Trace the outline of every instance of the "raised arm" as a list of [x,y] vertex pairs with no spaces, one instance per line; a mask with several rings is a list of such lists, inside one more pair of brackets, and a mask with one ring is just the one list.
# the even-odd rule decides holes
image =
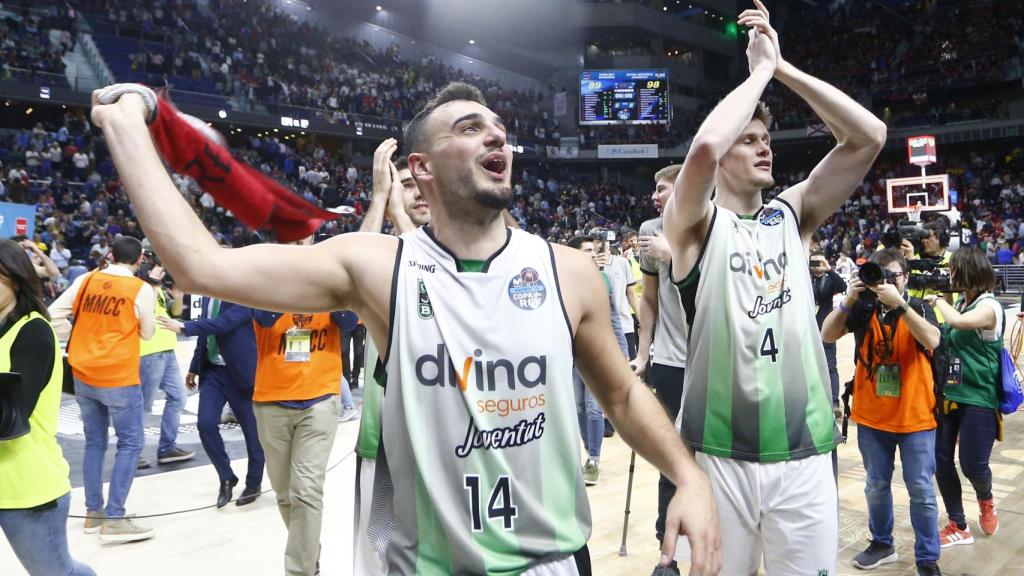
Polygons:
[[777,33],[770,25],[768,11],[760,0],[754,0],[757,9],[745,10],[739,18],[739,24],[755,28],[760,34],[770,39],[778,55],[778,64],[775,70],[775,77],[804,100],[830,129],[838,144],[812,171],[807,180],[786,190],[780,196],[788,202],[800,216],[801,234],[806,241],[828,217],[841,207],[861,182],[885,142],[887,129],[883,122],[844,93],[827,83],[803,72],[782,58]]
[[391,163],[390,159],[397,148],[397,140],[389,138],[382,142],[374,152],[373,163],[373,178],[371,203],[363,219],[359,231],[378,233],[382,231],[385,211],[391,194],[392,176],[393,172],[390,168]]
[[238,249],[224,249],[217,244],[174,186],[158,156],[145,122],[146,107],[141,97],[133,93],[126,94],[113,104],[99,106],[93,93],[92,121],[102,130],[121,179],[147,237],[183,291],[210,295],[226,300],[264,309],[309,312],[351,308],[364,300],[357,292],[353,277],[386,285],[388,278],[376,273],[372,267],[394,260],[396,240],[375,234],[346,234],[310,247],[285,245],[255,245]]
[[607,294],[596,267],[585,255],[569,248],[555,247],[559,277],[572,278],[573,282],[564,284],[566,307],[574,327],[574,356],[581,375],[613,424],[626,442],[673,481],[678,490],[670,505],[663,542],[661,563],[665,565],[673,558],[677,535],[688,535],[692,550],[692,574],[716,574],[721,564],[717,516],[707,477],[698,467],[657,399],[630,371],[609,327],[611,322],[609,305],[605,305]]
[[706,118],[694,137],[682,168],[676,180],[674,190],[664,209],[664,227],[673,255],[673,265],[678,274],[687,275],[696,262],[712,216],[711,197],[716,185],[716,177],[719,163],[751,120],[762,93],[776,71],[776,51],[769,39],[750,30],[747,52],[750,74],[747,79],[725,97]]
[[398,169],[389,161],[391,178],[391,183],[389,196],[386,213],[388,218],[392,223],[397,234],[400,235],[417,228],[406,211],[405,202],[405,186],[400,179]]

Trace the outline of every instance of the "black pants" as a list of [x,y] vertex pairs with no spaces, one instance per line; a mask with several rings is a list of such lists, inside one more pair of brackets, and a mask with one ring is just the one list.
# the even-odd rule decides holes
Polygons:
[[636,357],[638,349],[638,335],[635,331],[633,332],[625,333],[625,337],[627,344],[628,356],[631,361]]
[[[651,374],[651,380],[657,397],[664,407],[670,419],[674,422],[680,409],[685,369],[655,363],[650,366]],[[665,532],[666,516],[668,504],[675,495],[676,487],[666,476],[660,474],[658,489],[658,516],[656,522],[656,536],[660,542]]]
[[[364,324],[359,324],[351,331],[342,331],[342,356],[344,377],[348,382],[351,390],[358,387],[358,379],[365,360],[365,342],[366,330]],[[350,345],[352,351],[350,356]]]
[[962,487],[954,462],[954,454],[959,440],[961,470],[971,483],[979,500],[992,499],[992,474],[989,464],[992,448],[998,432],[998,423],[996,410],[969,405],[959,404],[957,409],[942,416],[936,438],[936,480],[949,518],[962,527],[966,522],[962,499]]
[[836,352],[836,343],[823,343],[831,385],[832,398],[833,406],[838,406],[840,394],[839,384],[839,378],[837,369]]

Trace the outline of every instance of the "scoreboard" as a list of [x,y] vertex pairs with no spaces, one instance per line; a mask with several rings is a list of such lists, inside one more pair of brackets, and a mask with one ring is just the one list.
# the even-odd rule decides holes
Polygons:
[[580,74],[580,125],[621,124],[667,124],[670,119],[668,97],[668,71],[664,69],[630,70],[583,70]]

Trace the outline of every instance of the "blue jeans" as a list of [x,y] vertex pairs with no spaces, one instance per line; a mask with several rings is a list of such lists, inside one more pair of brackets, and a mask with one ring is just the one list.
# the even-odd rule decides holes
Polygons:
[[579,426],[588,455],[591,459],[599,459],[604,436],[604,415],[602,409],[586,386],[577,370],[573,368],[573,380]]
[[158,448],[158,456],[169,452],[175,448],[181,414],[187,399],[187,392],[180,371],[175,351],[165,351],[141,356],[140,361],[140,373],[144,412],[149,413],[152,409],[155,395],[158,388],[164,392],[166,400],[162,415],[160,438]]
[[110,388],[92,386],[74,378],[76,398],[79,405],[85,435],[85,447],[83,465],[83,476],[87,511],[99,511],[104,509],[102,475],[108,436],[108,423],[112,423],[117,437],[117,450],[111,475],[105,514],[107,518],[119,518],[125,515],[125,502],[135,476],[138,460],[144,443],[143,428],[142,393],[139,385]]
[[891,483],[895,460],[895,452],[898,445],[903,469],[904,482],[910,495],[910,516],[915,535],[915,561],[937,561],[939,557],[939,544],[937,504],[932,482],[935,471],[935,430],[930,430],[904,434],[887,432],[860,425],[858,429],[858,444],[867,474],[865,492],[868,507],[869,527],[873,540],[890,546],[894,543],[892,534],[894,525]]
[[25,570],[32,576],[96,576],[95,572],[88,566],[72,559],[68,550],[66,525],[69,511],[70,492],[57,499],[57,506],[46,510],[36,511],[29,509],[0,510],[0,527]]
[[347,379],[343,376],[341,380],[340,388],[341,402],[344,409],[353,409],[355,406]]

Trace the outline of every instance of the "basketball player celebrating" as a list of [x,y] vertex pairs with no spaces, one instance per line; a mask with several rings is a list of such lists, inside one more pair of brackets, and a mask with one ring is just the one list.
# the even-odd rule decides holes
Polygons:
[[478,574],[566,576],[591,574],[585,545],[590,533],[590,514],[579,466],[578,435],[571,377],[573,360],[624,439],[680,487],[669,509],[662,563],[673,558],[677,534],[688,534],[692,548],[692,574],[716,574],[721,563],[715,506],[706,477],[694,463],[657,401],[632,374],[612,335],[605,288],[590,257],[504,225],[501,212],[511,198],[512,157],[503,122],[486,105],[480,91],[466,84],[451,84],[411,121],[405,136],[411,170],[431,209],[431,223],[397,238],[378,234],[348,233],[313,246],[259,245],[227,250],[217,245],[165,174],[146,127],[147,105],[136,93],[95,92],[92,119],[102,129],[124,185],[150,241],[184,289],[271,310],[287,310],[301,303],[304,312],[352,309],[362,318],[379,350],[386,375],[382,444],[376,474],[389,473],[394,495],[373,505],[381,520],[369,530],[384,530],[386,567],[391,574]]
[[[697,461],[709,474],[717,503],[723,540],[723,575],[744,576],[756,573],[763,558],[768,575],[835,575],[838,537],[837,496],[830,455],[838,436],[832,412],[827,367],[815,319],[806,254],[813,231],[849,198],[885,142],[886,127],[882,122],[837,89],[802,72],[780,57],[779,44],[764,5],[756,0],[756,8],[742,12],[738,23],[752,28],[747,50],[750,76],[716,106],[696,133],[664,215],[665,230],[672,250],[673,270],[690,326],[688,367],[685,378],[681,428],[684,439],[697,453]],[[807,178],[764,205],[760,190],[773,185],[768,110],[757,100],[773,76],[802,97],[829,127],[839,143]]]

